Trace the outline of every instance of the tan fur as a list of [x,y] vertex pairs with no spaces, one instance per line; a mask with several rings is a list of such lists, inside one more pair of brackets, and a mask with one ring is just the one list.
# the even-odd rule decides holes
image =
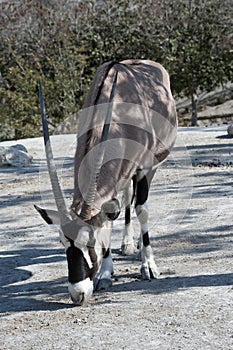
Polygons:
[[[88,178],[98,153],[91,153],[99,143],[114,75],[116,70],[118,71],[117,85],[115,92],[111,123],[105,153],[104,163],[101,169],[98,184],[96,197],[93,208],[93,215],[97,214],[104,202],[114,197],[118,191],[124,189],[138,169],[148,169],[162,162],[168,155],[175,141],[177,129],[177,119],[174,100],[171,93],[169,76],[166,70],[158,63],[146,60],[127,60],[119,63],[110,62],[101,66],[97,71],[84,104],[79,123],[77,149],[75,157],[75,189],[73,206],[78,214],[83,200],[83,195],[88,188]],[[87,159],[82,163],[87,154]]]

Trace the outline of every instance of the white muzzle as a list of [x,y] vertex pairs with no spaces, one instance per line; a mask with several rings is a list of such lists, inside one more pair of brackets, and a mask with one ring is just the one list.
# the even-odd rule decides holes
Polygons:
[[69,281],[68,286],[68,290],[70,294],[72,300],[74,304],[81,306],[85,304],[91,297],[93,293],[93,281],[90,280],[90,278],[88,278],[84,280],[77,283],[71,284]]

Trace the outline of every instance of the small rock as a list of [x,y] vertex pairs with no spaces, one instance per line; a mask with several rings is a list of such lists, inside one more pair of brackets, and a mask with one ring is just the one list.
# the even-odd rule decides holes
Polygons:
[[17,144],[12,146],[6,147],[0,146],[0,166],[4,166],[6,165],[16,167],[24,167],[29,165],[32,161],[32,156],[28,154],[27,150],[25,146],[20,144]]

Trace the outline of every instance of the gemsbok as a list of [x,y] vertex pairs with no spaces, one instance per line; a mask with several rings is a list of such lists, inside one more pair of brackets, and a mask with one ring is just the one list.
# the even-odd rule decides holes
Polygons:
[[77,145],[74,163],[74,191],[73,202],[70,209],[66,207],[55,168],[48,132],[42,88],[40,84],[40,97],[47,162],[56,204],[58,211],[40,208],[35,206],[45,221],[49,224],[60,224],[60,238],[65,248],[68,265],[68,288],[72,301],[78,305],[82,305],[90,299],[94,290],[108,289],[112,282],[113,266],[110,246],[111,226],[110,222],[117,218],[123,206],[125,210],[125,230],[122,243],[122,250],[124,254],[132,252],[133,242],[132,231],[130,227],[130,210],[131,198],[129,191],[133,182],[134,202],[135,211],[141,227],[140,239],[141,273],[143,279],[157,278],[159,273],[155,263],[148,232],[148,208],[147,203],[150,184],[158,165],[162,163],[170,152],[175,142],[177,131],[177,117],[174,100],[170,88],[170,82],[168,73],[160,64],[149,60],[127,60],[120,62],[109,62],[101,65],[97,71],[78,118],[77,133]]

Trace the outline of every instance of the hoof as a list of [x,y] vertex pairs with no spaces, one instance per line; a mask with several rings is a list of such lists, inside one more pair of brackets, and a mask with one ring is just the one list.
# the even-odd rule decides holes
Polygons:
[[145,280],[157,279],[158,278],[160,274],[157,267],[150,268],[144,267],[142,267],[141,270],[142,279]]
[[145,280],[150,280],[150,275],[149,268],[143,267],[142,266],[141,271],[142,279]]
[[133,244],[125,244],[121,246],[122,255],[128,256],[131,255],[135,254],[136,248]]
[[156,266],[152,268],[149,268],[150,277],[151,279],[155,279],[159,278],[160,273],[157,267]]
[[95,280],[94,286],[94,290],[97,291],[101,291],[109,289],[112,285],[112,281],[111,279],[103,278],[104,279],[100,279],[96,281]]

